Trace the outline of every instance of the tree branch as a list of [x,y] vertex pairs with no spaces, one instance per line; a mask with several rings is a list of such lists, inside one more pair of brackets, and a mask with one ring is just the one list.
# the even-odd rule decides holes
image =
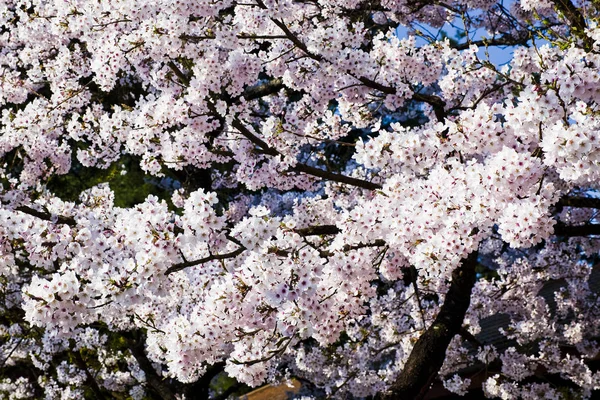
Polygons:
[[[382,186],[378,184],[364,180],[326,171],[318,168],[306,165],[307,164],[298,163],[290,170],[298,172],[332,181],[343,183],[370,190],[382,189]],[[281,155],[277,150],[271,147],[246,127],[241,121],[234,119],[231,125],[235,128],[245,137],[253,143],[261,148],[264,153],[273,156]]]
[[405,399],[418,400],[423,399],[433,381],[436,377],[445,359],[447,347],[454,336],[460,332],[465,314],[470,304],[471,291],[476,281],[477,252],[475,251],[468,256],[452,274],[452,282],[439,312],[433,323],[418,339],[402,371],[387,393],[381,395],[381,399]]
[[[437,119],[439,122],[443,122],[446,116],[445,108],[446,104],[440,97],[433,95],[424,94],[420,93],[413,93],[412,100],[426,103],[432,106]],[[394,87],[386,86],[370,79],[365,77],[359,77],[358,80],[366,86],[379,91],[383,93],[390,94],[396,94],[397,91]]]
[[211,261],[218,260],[223,260],[237,257],[238,256],[243,253],[247,249],[242,246],[234,251],[228,253],[213,255],[200,259],[192,261],[188,261],[176,264],[175,264],[167,269],[164,274],[167,275],[184,269],[190,267],[203,264]]
[[[305,44],[293,33],[288,28],[283,21],[272,18],[270,18],[272,22],[276,25],[283,31],[285,35],[292,43],[309,57],[317,61],[321,61],[324,59],[321,55],[310,52]],[[259,7],[266,10],[268,8],[262,0],[256,0]]]
[[108,398],[98,384],[95,378],[90,372],[88,367],[79,350],[74,350],[71,352],[78,367],[83,370],[86,376],[86,381],[89,385],[94,394],[95,398],[99,399],[103,399]]
[[515,45],[527,46],[527,42],[529,41],[529,32],[522,31],[518,33],[521,35],[516,37],[508,34],[497,37],[488,38],[484,38],[480,40],[476,40],[462,43],[452,46],[451,47],[458,50],[464,50],[470,48],[471,45],[475,45],[479,47],[500,46],[517,46]]
[[65,224],[70,226],[74,226],[77,224],[74,218],[58,215],[54,215],[48,212],[39,211],[28,206],[20,206],[15,208],[15,210],[38,218],[46,221],[53,222],[60,224]]
[[[298,234],[305,237],[310,236],[333,235],[343,233],[337,226],[333,225],[317,225],[304,228],[293,229],[293,231]],[[348,251],[368,247],[378,247],[385,246],[386,242],[382,239],[378,239],[371,243],[366,243],[368,244],[361,243],[357,245],[347,245],[343,247],[343,251]]]
[[[268,40],[285,39],[289,39],[284,35],[260,35],[241,33],[236,35],[237,39],[260,40]],[[204,36],[184,34],[178,37],[183,40],[188,41],[195,43],[205,40],[212,40],[216,39],[216,35],[202,35]]]
[[313,236],[328,235],[332,235],[340,233],[341,231],[337,226],[333,225],[319,225],[317,226],[310,226],[310,227],[294,229],[294,232],[302,236]]
[[[271,18],[271,19],[285,34],[289,40],[293,42],[295,46],[302,50],[307,56],[317,61],[321,61],[324,59],[321,55],[310,52],[307,47],[303,42],[299,40],[297,36],[292,33],[282,21]],[[263,1],[257,0],[261,3]]]
[[299,163],[291,169],[294,171],[301,172],[309,175],[321,178],[328,180],[347,184],[353,186],[362,188],[370,190],[375,190],[383,188],[378,184],[364,180],[350,177],[345,175],[329,172],[318,168]]
[[181,83],[187,87],[190,83],[190,78],[183,73],[177,66],[173,61],[170,61],[166,64],[179,79]]
[[280,154],[277,150],[269,146],[268,144],[258,137],[251,131],[238,119],[234,119],[232,122],[232,126],[237,129],[240,133],[254,144],[258,146],[262,149],[264,153],[272,156],[276,156]]
[[145,373],[147,382],[163,400],[175,400],[177,399],[170,388],[156,372],[151,362],[147,357],[144,350],[142,341],[134,339],[132,333],[129,335],[124,335],[128,341],[129,349],[141,368]]
[[566,207],[589,208],[600,208],[600,198],[580,197],[562,197],[557,204],[560,206]]
[[596,235],[600,235],[600,224],[589,224],[574,226],[569,226],[562,223],[555,224],[554,235],[558,236],[571,237],[583,236]]
[[249,87],[245,89],[242,96],[248,101],[256,99],[276,93],[284,87],[282,78],[276,78],[269,81],[253,86]]
[[573,4],[571,0],[552,0],[557,11],[561,13],[569,23],[571,33],[582,41],[586,51],[591,51],[593,48],[593,41],[586,33],[587,25],[584,17],[578,8]]
[[[325,61],[325,58],[319,54],[312,53],[304,43],[292,32],[288,28],[282,20],[271,19],[284,33],[287,37],[294,45],[305,53],[305,55],[319,62]],[[446,114],[444,110],[445,102],[437,96],[414,93],[413,100],[429,103],[434,108],[434,112],[438,121],[443,122]],[[394,87],[386,86],[370,79],[365,77],[357,77],[351,74],[350,75],[357,79],[366,86],[387,94],[395,94],[398,92]],[[266,5],[261,0],[257,0],[257,4],[263,9],[267,9]]]
[[436,119],[440,122],[444,122],[446,115],[445,109],[446,103],[439,97],[434,95],[430,95],[418,93],[414,93],[412,97],[413,100],[426,103],[432,106]]

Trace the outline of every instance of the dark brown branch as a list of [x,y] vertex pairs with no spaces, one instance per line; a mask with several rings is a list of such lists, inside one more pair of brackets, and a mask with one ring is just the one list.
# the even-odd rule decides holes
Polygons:
[[452,280],[443,305],[433,323],[418,339],[402,371],[387,393],[381,395],[381,399],[405,399],[418,400],[423,399],[433,381],[436,377],[445,359],[447,347],[454,336],[460,333],[464,317],[470,304],[471,291],[476,281],[477,252],[472,252],[452,274]]
[[333,225],[321,225],[319,226],[310,226],[310,227],[294,229],[294,232],[302,236],[313,236],[328,235],[332,235],[340,233],[341,231],[337,226]]
[[562,197],[557,204],[560,206],[566,207],[589,208],[600,208],[600,198],[580,197]]
[[569,23],[571,33],[581,40],[586,51],[591,51],[593,48],[593,41],[586,33],[587,25],[584,17],[579,8],[574,5],[571,0],[552,0],[557,11],[560,12]]
[[190,85],[190,81],[189,77],[184,74],[177,66],[173,61],[170,61],[166,64],[179,79],[181,84],[185,85],[186,87]]
[[504,82],[493,86],[483,91],[477,99],[469,106],[459,106],[450,108],[449,111],[475,109],[479,103],[490,95],[494,93],[513,82],[509,81]]
[[[424,102],[432,106],[435,114],[438,121],[443,122],[445,118],[446,114],[445,109],[446,103],[439,97],[434,95],[430,95],[418,93],[413,93],[412,100],[420,102]],[[396,94],[397,92],[395,88],[381,84],[368,78],[364,77],[359,77],[358,80],[366,86],[379,91],[383,93],[390,94]]]
[[596,235],[600,235],[600,224],[589,224],[574,226],[570,226],[559,223],[555,226],[554,235],[558,236],[571,237],[583,236]]
[[529,47],[529,41],[534,31],[543,32],[547,31],[552,28],[563,25],[563,22],[552,22],[545,20],[542,26],[527,27],[531,29],[530,31],[526,29],[518,31],[514,34],[506,34],[489,38],[485,38],[478,40],[473,40],[453,45],[450,44],[451,47],[458,50],[463,50],[468,49],[471,45],[475,45],[479,47],[512,46],[520,46]]
[[446,115],[445,108],[446,104],[440,97],[433,95],[422,94],[418,93],[414,93],[412,97],[413,100],[426,103],[432,106],[436,119],[440,122],[444,122]]
[[310,52],[304,43],[298,39],[298,37],[292,33],[282,21],[274,19],[271,19],[285,34],[289,40],[293,42],[295,46],[302,50],[307,56],[317,61],[321,61],[324,59],[321,55]]
[[[318,226],[310,226],[310,227],[294,229],[294,232],[304,237],[308,236],[312,236],[331,235],[340,234],[341,230],[337,226],[333,225],[320,225]],[[357,250],[362,248],[373,247],[382,247],[387,245],[386,240],[378,239],[373,242],[369,243],[360,243],[356,245],[345,245],[342,249],[342,251],[347,252],[353,250]],[[320,251],[320,255],[323,257],[329,257],[333,255],[333,253],[328,251]]]
[[243,96],[248,101],[256,99],[276,93],[284,87],[282,78],[276,78],[264,83],[249,87],[244,91]]
[[[241,33],[235,36],[239,39],[260,40],[268,40],[285,39],[289,39],[284,35],[259,35]],[[188,41],[195,43],[205,40],[212,40],[216,39],[216,35],[206,35],[202,36],[196,35],[189,35],[185,34],[178,37],[183,40]]]
[[[288,28],[283,21],[272,19],[272,20],[284,33],[287,37],[294,45],[305,53],[305,55],[315,60],[320,62],[325,60],[323,56],[311,52],[303,42],[292,32]],[[425,102],[431,105],[438,121],[443,122],[446,115],[444,110],[445,102],[437,96],[415,93],[412,98],[417,101]],[[386,94],[396,94],[397,90],[393,87],[387,86],[365,77],[357,77],[353,75],[352,76],[357,79],[366,86]],[[266,9],[267,8],[261,0],[257,0],[257,4],[262,8]]]
[[[272,18],[271,17],[271,21],[277,25],[284,33],[287,38],[298,48],[304,52],[307,56],[313,59],[318,61],[322,61],[323,59],[322,55],[315,54],[309,51],[306,45],[293,33],[288,28],[283,21]],[[258,6],[263,9],[269,9],[262,0],[257,0]]]
[[[364,180],[350,177],[345,175],[330,172],[300,163],[290,169],[293,171],[300,172],[317,177],[332,181],[343,183],[370,190],[382,189],[382,186],[378,184]],[[237,119],[232,122],[232,126],[238,130],[245,137],[253,143],[261,148],[264,153],[272,156],[276,156],[280,154],[277,150],[271,147],[247,128],[247,127]]]
[[0,367],[4,368],[7,362],[12,356],[13,354],[21,344],[23,341],[25,337],[23,336],[21,337],[20,337],[15,345],[10,351],[4,358],[0,363]]
[[128,345],[129,349],[141,368],[145,372],[146,380],[150,387],[164,400],[177,400],[171,389],[156,372],[151,362],[147,357],[143,347],[143,341],[140,339],[135,339],[132,333],[128,339]]
[[188,261],[176,264],[167,269],[164,274],[166,275],[194,266],[203,264],[211,261],[218,260],[223,260],[237,257],[247,249],[243,246],[229,253],[213,255],[200,259],[192,261]]
[[[288,28],[282,20],[271,19],[284,33],[287,38],[298,48],[304,52],[306,56],[320,62],[326,60],[323,56],[314,53],[308,50],[307,46],[292,32]],[[417,93],[413,93],[412,99],[416,101],[425,102],[431,105],[438,121],[443,122],[446,115],[444,108],[446,104],[441,98],[436,96]],[[396,94],[397,90],[393,87],[387,86],[379,83],[366,77],[357,77],[351,74],[350,75],[357,79],[366,86],[386,94]],[[266,5],[260,0],[257,0],[258,6],[264,9],[267,9]]]
[[[434,95],[430,95],[418,93],[413,93],[412,100],[426,103],[432,106],[435,114],[438,121],[443,122],[445,118],[446,114],[445,109],[446,103],[439,97]],[[390,94],[396,94],[397,92],[395,88],[381,84],[368,78],[364,77],[359,77],[358,80],[366,86],[379,91],[383,93]]]
[[295,336],[290,336],[283,345],[279,349],[268,351],[272,354],[259,359],[255,359],[248,361],[240,361],[235,359],[231,359],[231,363],[238,365],[245,365],[249,366],[268,361],[275,357],[280,355],[285,352],[285,351],[294,337]]
[[95,378],[90,372],[88,367],[79,350],[73,350],[72,354],[76,363],[79,368],[83,370],[86,376],[86,381],[89,386],[94,394],[96,399],[104,399],[108,398],[98,384]]
[[477,347],[483,347],[484,345],[472,334],[464,327],[461,327],[459,334],[464,340],[469,342],[473,345]]
[[275,149],[270,147],[268,144],[258,137],[252,132],[242,123],[237,119],[233,119],[232,126],[238,130],[245,137],[253,143],[258,146],[262,149],[264,153],[272,156],[276,156],[280,153]]
[[[304,237],[309,236],[332,235],[338,234],[342,232],[337,226],[333,225],[318,225],[302,228],[294,229],[294,232]],[[344,246],[343,251],[348,251],[368,247],[376,247],[385,246],[386,242],[382,239],[378,239],[371,243],[366,244],[362,243],[355,245],[348,245]]]
[[329,172],[315,167],[309,166],[305,164],[298,164],[292,168],[293,171],[302,172],[306,174],[332,181],[343,183],[353,186],[371,190],[381,189],[382,186],[378,184],[360,179],[350,177],[345,175]]
[[460,50],[464,50],[470,48],[471,45],[475,45],[479,47],[498,46],[515,46],[517,45],[526,46],[529,39],[529,34],[520,37],[516,37],[509,35],[502,36],[494,38],[486,38],[479,40],[472,41],[458,44],[450,47]]
[[366,86],[379,91],[386,94],[396,94],[396,89],[392,87],[386,86],[370,79],[365,77],[359,77],[358,80]]
[[36,210],[28,206],[20,206],[16,208],[16,212],[17,211],[33,216],[46,221],[53,222],[60,224],[65,224],[70,226],[74,226],[77,224],[74,218],[58,215],[52,215],[51,213],[42,211]]
[[365,243],[360,243],[356,245],[346,245],[343,247],[343,251],[347,252],[348,251],[355,250],[368,247],[382,247],[388,245],[385,241],[381,239],[378,239],[373,242],[364,244]]

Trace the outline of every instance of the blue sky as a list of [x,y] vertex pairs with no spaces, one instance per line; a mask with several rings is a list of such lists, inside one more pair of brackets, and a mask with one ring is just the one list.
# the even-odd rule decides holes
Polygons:
[[[508,46],[499,47],[497,46],[488,47],[489,61],[498,66],[507,63],[512,59],[514,47]],[[421,29],[434,36],[443,30],[447,36],[451,38],[454,38],[458,30],[456,26],[452,26],[450,23],[446,23],[442,28],[432,28],[422,24]],[[408,35],[409,30],[403,26],[399,26],[396,30],[397,36],[401,38],[409,36]],[[484,29],[478,29],[472,37],[472,40],[477,40],[482,38],[488,36]],[[486,49],[482,47],[478,54],[481,59],[486,59],[487,57],[485,53]],[[427,43],[424,39],[417,37],[417,44],[422,45]]]
[[[495,46],[488,47],[489,59],[491,63],[499,66],[507,63],[512,59],[514,47],[510,46],[505,46],[501,47]],[[456,38],[455,36],[463,22],[458,18],[453,21],[453,24],[447,22],[440,28],[433,28],[427,25],[423,24],[420,25],[421,30],[433,36],[437,35],[441,38],[440,32],[444,31],[447,36],[451,38]],[[490,37],[484,29],[479,29],[471,33],[471,40],[477,40],[486,37]],[[400,38],[408,36],[408,30],[405,26],[400,26],[396,29],[396,33]],[[514,0],[503,0],[502,4],[505,8],[509,9]],[[485,48],[481,48],[478,54],[481,59],[486,59]],[[421,45],[427,43],[424,39],[417,38],[417,44]],[[475,14],[481,11],[474,11]],[[464,38],[460,41],[464,42]]]

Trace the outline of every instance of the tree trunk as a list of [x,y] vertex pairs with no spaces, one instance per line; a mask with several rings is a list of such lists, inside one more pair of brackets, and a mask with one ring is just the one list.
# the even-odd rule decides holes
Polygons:
[[423,399],[444,362],[447,348],[453,337],[460,332],[465,314],[470,304],[471,291],[476,281],[477,252],[475,251],[468,256],[452,274],[452,281],[444,302],[434,322],[421,336],[416,343],[405,365],[404,369],[388,391],[380,396],[382,400],[394,399],[415,400]]

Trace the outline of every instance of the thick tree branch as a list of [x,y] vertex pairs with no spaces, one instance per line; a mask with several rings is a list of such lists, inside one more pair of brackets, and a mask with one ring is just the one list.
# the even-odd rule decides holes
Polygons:
[[341,231],[337,226],[333,225],[319,225],[317,226],[310,226],[310,227],[294,229],[294,232],[302,236],[313,236],[328,235],[332,235],[340,233]]
[[418,93],[414,93],[412,97],[413,100],[426,103],[432,106],[436,119],[440,122],[444,122],[446,115],[445,108],[446,104],[440,97],[433,95],[422,94]]
[[454,336],[460,333],[464,317],[470,304],[471,291],[476,281],[477,252],[472,252],[452,274],[452,281],[443,305],[433,323],[421,336],[417,341],[400,375],[391,386],[389,391],[381,396],[382,399],[405,399],[418,400],[423,399],[433,381],[437,375],[445,359],[447,347]]
[[[307,56],[319,62],[326,61],[324,57],[319,54],[312,53],[305,44],[292,32],[288,28],[283,21],[271,19],[284,33],[291,42]],[[444,110],[445,102],[437,96],[414,93],[412,99],[416,101],[425,102],[431,105],[438,121],[443,122],[445,118],[446,114]],[[366,86],[386,94],[396,94],[397,90],[393,87],[387,86],[365,77],[358,77],[351,74],[350,75],[357,79]],[[262,8],[267,10],[267,6],[260,0],[257,0],[257,4]]]
[[89,386],[93,392],[96,399],[104,399],[108,398],[98,384],[95,378],[90,372],[86,362],[81,355],[80,350],[73,350],[72,354],[76,363],[79,368],[83,370],[86,376],[86,381]]
[[358,80],[366,86],[379,91],[386,94],[396,94],[396,89],[392,87],[384,85],[365,77],[359,77]]
[[16,207],[16,211],[18,211],[38,218],[43,220],[60,224],[65,224],[70,226],[74,226],[77,224],[74,218],[58,215],[54,215],[48,212],[39,211],[32,208],[28,206],[20,206]]
[[[445,108],[446,104],[440,97],[433,95],[424,94],[420,93],[413,93],[412,100],[426,103],[432,106],[436,118],[439,122],[443,122],[446,116]],[[370,79],[365,77],[359,77],[358,80],[366,86],[379,91],[383,93],[390,94],[395,94],[398,92],[394,87],[386,86]]]
[[600,198],[580,197],[562,197],[557,204],[560,206],[566,207],[589,208],[600,208]]
[[336,182],[343,183],[353,186],[362,188],[370,190],[375,190],[383,188],[378,184],[360,179],[354,178],[344,175],[330,172],[314,167],[299,163],[291,169],[294,171],[301,172],[313,176]]
[[280,154],[276,149],[270,147],[268,144],[258,137],[251,131],[240,121],[237,119],[233,119],[232,126],[240,132],[240,133],[254,144],[260,147],[264,153],[272,156],[276,156]]
[[479,47],[498,46],[517,46],[515,45],[527,46],[527,42],[529,41],[529,35],[527,32],[526,35],[515,37],[511,35],[506,35],[498,37],[492,38],[485,38],[480,40],[476,40],[458,44],[450,47],[460,50],[464,50],[470,48],[471,45],[475,45]]
[[246,249],[245,247],[241,246],[234,251],[228,253],[211,255],[207,257],[200,259],[192,261],[188,261],[176,264],[167,269],[164,274],[166,275],[194,266],[203,264],[211,261],[218,260],[223,260],[227,259],[234,258],[242,254]]
[[187,87],[190,83],[190,78],[181,71],[173,61],[170,61],[166,64],[179,79],[181,83]]
[[571,33],[582,41],[585,50],[590,52],[593,48],[593,40],[586,34],[587,25],[584,17],[579,8],[574,5],[571,0],[552,0],[557,11],[560,12],[569,23]]
[[[370,190],[382,189],[382,186],[378,184],[364,180],[347,176],[342,174],[334,173],[300,163],[299,163],[292,167],[291,171],[301,172],[313,176],[336,182],[343,183]],[[281,155],[278,151],[270,146],[251,131],[240,121],[236,119],[232,122],[232,126],[238,130],[241,134],[253,143],[261,148],[263,153],[273,156]]]
[[[294,232],[304,237],[309,236],[334,235],[339,234],[342,232],[337,226],[333,225],[319,225],[302,228],[294,229]],[[369,243],[360,243],[356,245],[345,245],[342,249],[342,251],[346,252],[363,248],[370,247],[382,247],[387,245],[386,240],[378,239],[373,242]],[[333,253],[328,251],[321,251],[321,256],[326,257],[333,255]]]
[[242,96],[248,101],[264,97],[278,92],[284,87],[282,78],[276,78],[269,81],[253,86],[249,87],[245,89]]
[[571,237],[583,236],[596,235],[600,235],[600,224],[589,224],[574,226],[565,225],[559,222],[555,227],[554,231],[554,235],[558,236]]
[[143,347],[143,342],[132,337],[128,338],[129,345],[129,349],[141,368],[145,373],[147,382],[152,389],[164,400],[176,400],[177,398],[170,388],[156,372],[151,362],[147,357]]

